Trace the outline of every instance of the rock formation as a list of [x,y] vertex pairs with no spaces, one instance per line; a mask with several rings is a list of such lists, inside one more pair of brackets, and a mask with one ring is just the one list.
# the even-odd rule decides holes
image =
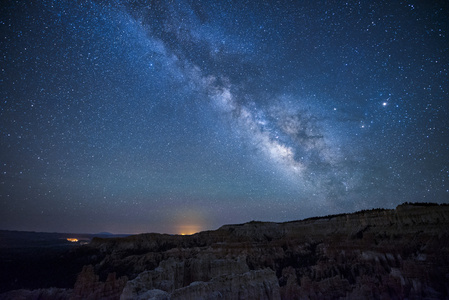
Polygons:
[[70,296],[71,300],[83,299],[83,300],[106,299],[111,299],[118,298],[122,292],[127,280],[126,276],[117,279],[115,272],[109,274],[105,282],[101,282],[98,275],[95,275],[94,271],[93,266],[89,265],[88,266],[84,266],[82,271],[79,275],[74,287],[73,291]]
[[67,299],[209,299],[409,299],[449,299],[449,205],[403,204],[392,210],[379,209],[282,223],[254,222],[237,225],[226,225],[214,231],[206,231],[189,236],[146,234],[114,239],[94,239],[88,247],[97,251],[101,261],[93,266],[85,267],[79,276],[73,290],[67,290]]

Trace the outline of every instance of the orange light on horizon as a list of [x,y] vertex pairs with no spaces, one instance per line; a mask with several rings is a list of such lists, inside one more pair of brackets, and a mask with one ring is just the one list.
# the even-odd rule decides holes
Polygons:
[[78,242],[78,239],[74,238],[67,238],[67,241],[72,242]]
[[181,225],[178,227],[178,231],[180,235],[191,235],[196,233],[200,231],[201,231],[201,227],[197,225]]
[[174,220],[172,229],[175,234],[182,235],[191,235],[199,232],[205,229],[207,223],[205,216],[201,209],[197,209],[196,207],[185,207],[183,208],[179,208],[179,210],[173,212],[173,220]]

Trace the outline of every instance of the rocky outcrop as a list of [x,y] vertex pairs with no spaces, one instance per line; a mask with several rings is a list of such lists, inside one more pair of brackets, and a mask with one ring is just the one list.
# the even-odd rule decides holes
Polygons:
[[247,273],[249,270],[244,257],[239,257],[235,259],[225,258],[220,258],[214,255],[206,253],[197,257],[182,260],[171,257],[166,260],[161,261],[158,267],[153,270],[143,272],[137,276],[134,280],[128,282],[124,292],[130,291],[130,294],[135,294],[134,291],[138,291],[152,289],[159,289],[170,293],[177,289],[184,287],[195,281],[207,281],[225,275]]
[[[221,275],[213,278],[207,281],[195,281],[184,287],[174,289],[171,280],[153,280],[153,276],[152,272],[145,272],[132,281],[128,282],[120,298],[121,300],[144,299],[192,299],[249,299],[280,299],[280,292],[277,278],[274,271],[270,269],[257,270],[234,274]],[[159,276],[165,273],[161,270],[159,270]],[[169,276],[174,274],[168,271]]]
[[259,299],[280,299],[280,292],[277,278],[274,271],[269,269],[268,269],[250,271],[242,274],[232,274],[215,277],[211,281],[205,282],[194,282],[186,287],[176,290],[172,293],[171,298],[173,300],[189,299],[187,300],[204,299],[240,299],[244,300]]
[[87,300],[110,299],[118,299],[120,296],[127,281],[126,276],[117,279],[115,273],[110,273],[107,278],[105,282],[100,281],[98,275],[95,275],[93,266],[89,265],[88,266],[84,266],[82,271],[79,275],[70,298],[70,300],[84,299]]
[[189,236],[146,234],[114,239],[94,239],[88,247],[102,259],[99,263],[83,269],[70,295],[71,299],[215,299],[439,299],[449,299],[449,205],[423,204],[403,204],[392,210],[379,209],[282,223],[258,222],[224,226],[214,231],[208,231]]
[[[283,223],[255,222],[235,225],[226,225],[215,231],[202,232],[191,236],[176,236],[152,234],[133,236],[119,240],[94,239],[92,245],[106,254],[106,259],[95,268],[100,274],[120,270],[134,280],[128,282],[122,294],[122,300],[151,291],[161,297],[177,297],[180,293],[196,295],[206,299],[219,294],[230,299],[244,297],[231,287],[226,287],[227,293],[220,290],[218,282],[224,287],[223,278],[235,282],[252,278],[254,286],[270,286],[273,292],[266,298],[299,299],[346,299],[395,298],[443,299],[449,295],[449,205],[420,205],[404,204],[393,210],[380,209]],[[277,280],[277,287],[252,277],[252,271],[273,270]]]
[[[160,262],[159,267],[153,270],[143,272],[134,279],[128,282],[124,289],[120,299],[125,300],[146,297],[148,291],[152,290],[165,292],[165,295],[171,295],[171,299],[199,299],[203,298],[206,299],[209,292],[215,295],[219,294],[226,298],[235,296],[242,286],[247,287],[245,292],[239,291],[242,296],[248,297],[257,295],[256,298],[265,299],[271,299],[272,293],[279,293],[276,276],[272,270],[258,271],[250,271],[246,262],[245,257],[227,258],[220,258],[210,253],[206,253],[196,257],[182,260],[171,258]],[[265,286],[269,289],[266,291],[258,289]],[[158,295],[164,294],[158,291]]]

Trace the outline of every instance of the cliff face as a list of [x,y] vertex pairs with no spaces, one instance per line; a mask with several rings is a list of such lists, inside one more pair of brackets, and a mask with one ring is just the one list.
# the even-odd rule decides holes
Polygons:
[[331,299],[339,298],[346,299],[449,299],[449,205],[414,205],[404,204],[393,210],[375,210],[283,223],[252,222],[239,225],[226,225],[214,231],[203,232],[190,236],[179,236],[152,234],[145,234],[116,239],[94,239],[89,247],[101,252],[104,259],[93,267],[86,267],[80,275],[77,283],[68,298],[111,299]]

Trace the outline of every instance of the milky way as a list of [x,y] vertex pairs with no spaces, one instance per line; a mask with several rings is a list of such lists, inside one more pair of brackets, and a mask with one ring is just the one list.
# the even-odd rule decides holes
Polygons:
[[0,229],[72,232],[100,232],[129,233],[150,232],[189,233],[252,220],[285,221],[379,207],[392,208],[404,201],[449,203],[449,180],[448,5],[446,1],[396,2],[386,1],[341,3],[290,1],[273,2],[257,1],[4,1],[1,8],[1,120]]

